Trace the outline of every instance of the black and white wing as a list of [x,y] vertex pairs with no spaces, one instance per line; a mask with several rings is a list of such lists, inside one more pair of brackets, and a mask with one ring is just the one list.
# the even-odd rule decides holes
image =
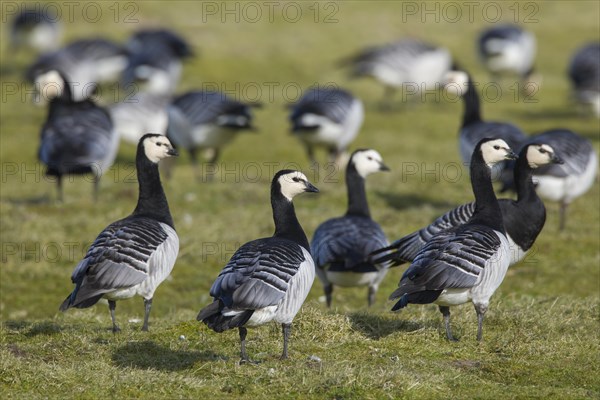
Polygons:
[[383,267],[383,262],[374,263],[368,258],[369,254],[378,249],[388,245],[386,237],[378,224],[369,218],[348,216],[328,220],[317,228],[311,243],[311,251],[317,268],[325,269],[342,272],[371,272],[376,271]]
[[563,164],[548,164],[536,169],[533,175],[540,176],[546,176],[565,177],[571,175],[580,175],[584,173],[588,167],[591,158],[594,152],[593,148],[589,140],[566,129],[558,129],[548,131],[530,138],[526,143],[544,143],[549,145],[553,148],[555,152],[564,162]]
[[61,305],[60,309],[65,310],[70,307],[84,308],[95,304],[103,294],[120,289],[130,288],[141,283],[150,277],[154,280],[156,288],[169,274],[172,269],[176,259],[179,247],[179,241],[175,230],[168,225],[149,218],[143,217],[129,216],[108,226],[96,239],[89,249],[85,257],[77,266],[72,275],[72,281],[76,286],[74,290]]
[[309,90],[297,103],[293,105],[289,118],[292,123],[292,132],[309,129],[315,129],[319,127],[317,120],[313,116],[317,116],[324,117],[337,124],[344,124],[349,115],[352,111],[356,98],[344,89],[317,88]]
[[251,128],[251,123],[252,117],[250,107],[245,104],[230,98],[223,93],[211,91],[192,91],[178,97],[173,101],[172,106],[176,108],[188,119],[189,123],[193,126],[208,124],[214,124],[225,127],[240,128]]
[[600,92],[600,43],[591,43],[578,50],[572,59],[569,68],[569,76],[576,90],[581,91],[585,91]]
[[513,124],[498,122],[484,122],[480,122],[471,124],[461,129],[460,136],[460,150],[463,163],[469,163],[474,150],[478,142],[485,138],[492,137],[502,139],[513,149],[518,149],[522,147],[527,138],[523,131]]
[[472,288],[477,283],[484,269],[489,268],[491,263],[498,262],[504,255],[499,253],[504,251],[500,234],[490,228],[480,225],[464,225],[458,228],[444,231],[434,236],[430,240],[417,255],[409,268],[404,272],[398,289],[391,294],[390,299],[401,299],[392,310],[404,307],[409,303],[415,303],[420,304],[433,302],[444,289]]
[[[443,231],[461,226],[469,221],[475,210],[475,203],[471,202],[457,207],[449,211],[435,220],[429,225],[402,238],[394,242],[389,246],[376,251],[371,255],[375,262],[380,262],[393,261],[394,266],[413,261],[426,244],[431,240],[433,236]],[[390,253],[379,257],[374,256],[386,252]]]
[[174,32],[166,29],[150,29],[136,32],[128,41],[126,47],[133,54],[138,54],[150,51],[154,48],[160,48],[162,53],[157,56],[178,58],[182,59],[193,55],[193,51],[189,43],[183,38]]

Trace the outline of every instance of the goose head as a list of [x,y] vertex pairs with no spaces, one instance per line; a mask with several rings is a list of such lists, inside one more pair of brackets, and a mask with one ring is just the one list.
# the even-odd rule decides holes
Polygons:
[[443,82],[444,90],[452,95],[461,97],[467,92],[468,86],[471,82],[470,83],[470,78],[467,72],[460,70],[451,70],[445,73],[443,78]]
[[139,143],[138,152],[141,150],[144,154],[152,163],[156,163],[165,158],[178,155],[177,150],[172,145],[168,138],[163,135],[157,134],[146,134],[141,138]]
[[479,143],[478,147],[481,154],[484,162],[490,167],[502,161],[507,160],[513,160],[517,158],[517,156],[503,139],[487,139],[482,139]]
[[364,178],[373,173],[380,171],[389,171],[390,169],[383,162],[382,156],[376,150],[370,149],[359,149],[352,154],[350,159],[350,163],[353,164],[356,170],[361,177]]
[[289,201],[291,202],[296,195],[306,192],[311,192],[318,193],[319,191],[308,179],[302,172],[293,170],[282,170],[277,173],[273,179],[273,183],[274,189],[278,189],[283,196]]
[[564,162],[561,158],[556,155],[553,148],[550,145],[533,143],[528,145],[526,151],[526,158],[528,163],[531,168],[539,168],[540,166],[552,163],[559,164],[563,164]]

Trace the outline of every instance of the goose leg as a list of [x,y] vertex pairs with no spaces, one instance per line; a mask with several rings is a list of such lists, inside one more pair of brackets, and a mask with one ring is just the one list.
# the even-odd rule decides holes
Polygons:
[[373,286],[369,286],[368,291],[368,306],[371,307],[375,301],[375,297],[377,289],[377,288]]
[[241,358],[240,363],[243,363],[250,362],[246,350],[246,343],[247,329],[244,327],[239,327],[240,344],[241,348]]
[[439,306],[439,310],[443,315],[446,332],[447,340],[450,341],[456,341],[458,340],[453,337],[451,330],[450,321],[450,310],[448,306]]
[[384,90],[384,94],[382,100],[380,104],[380,110],[385,112],[389,112],[392,108],[392,100],[396,90],[393,87],[389,86],[385,86]]
[[62,177],[63,176],[59,175],[57,177],[57,190],[58,202],[63,202],[63,190]]
[[283,344],[283,352],[280,358],[281,359],[287,359],[288,357],[288,343],[291,331],[291,323],[289,324],[282,324]]
[[482,340],[483,330],[483,322],[484,316],[487,310],[487,305],[479,304],[475,304],[475,307],[478,319],[478,323],[477,340],[480,341]]
[[215,177],[215,173],[212,173],[217,171],[217,167],[216,163],[219,158],[220,154],[220,152],[219,148],[211,148],[209,152],[208,153],[208,160],[207,162],[210,167],[210,169],[211,173],[207,175],[207,180],[209,181],[213,181]]
[[566,223],[566,214],[568,205],[569,204],[563,201],[560,203],[559,218],[560,221],[559,226],[559,230],[562,231],[564,230]]
[[331,307],[332,299],[333,286],[330,282],[328,285],[324,286],[324,290],[326,298],[326,304],[329,309]]
[[312,166],[315,167],[317,164],[314,153],[314,149],[312,145],[306,144],[306,149],[307,155],[310,161]]
[[93,199],[94,203],[97,203],[98,199],[99,188],[100,176],[98,175],[94,175],[93,182]]
[[144,299],[145,311],[144,321],[142,329],[142,331],[148,331],[148,322],[152,304],[152,298],[148,299]]
[[115,312],[116,306],[116,302],[111,300],[108,300],[109,309],[113,325],[112,329],[113,333],[116,333],[120,331],[120,329],[116,322]]

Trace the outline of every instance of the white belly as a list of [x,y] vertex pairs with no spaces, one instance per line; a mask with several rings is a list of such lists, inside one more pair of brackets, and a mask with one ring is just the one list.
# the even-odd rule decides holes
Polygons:
[[327,271],[326,274],[327,280],[335,285],[343,287],[352,287],[370,285],[376,281],[380,273],[377,271],[365,273],[347,272],[333,272]]
[[434,303],[443,306],[454,306],[462,304],[469,302],[472,298],[471,293],[471,288],[465,289],[444,289],[438,298]]

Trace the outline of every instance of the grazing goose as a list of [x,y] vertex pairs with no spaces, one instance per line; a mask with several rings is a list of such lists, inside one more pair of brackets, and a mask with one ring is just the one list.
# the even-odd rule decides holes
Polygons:
[[10,39],[11,47],[15,49],[24,48],[31,48],[41,53],[51,51],[56,49],[60,42],[62,34],[62,28],[59,17],[54,11],[52,7],[38,8],[26,8],[16,15],[12,22],[10,33]]
[[148,331],[148,321],[155,289],[171,274],[179,249],[179,241],[160,180],[158,165],[159,160],[178,155],[166,137],[156,134],[146,134],[141,138],[137,148],[136,163],[139,192],[138,204],[131,215],[111,224],[102,231],[87,251],[86,256],[77,266],[72,275],[72,282],[77,286],[59,307],[62,312],[71,307],[86,308],[96,304],[101,297],[107,298],[111,316],[113,333],[119,331],[115,316],[116,301],[131,298],[137,294],[144,298],[145,313],[142,331]]
[[470,166],[472,186],[475,197],[475,210],[469,222],[454,228],[440,232],[433,236],[417,255],[411,265],[402,276],[397,290],[392,293],[390,300],[400,299],[391,310],[395,311],[406,306],[410,303],[417,304],[437,303],[444,318],[447,340],[455,340],[451,332],[449,307],[466,303],[470,301],[474,304],[478,319],[478,328],[477,339],[481,341],[483,319],[488,307],[490,298],[502,282],[510,262],[510,247],[506,237],[500,208],[494,192],[491,180],[491,165],[506,159],[512,159],[516,157],[503,139],[484,139],[479,142],[474,151]]
[[[91,97],[100,83],[117,81],[119,76],[127,65],[127,52],[120,46],[105,39],[86,39],[76,41],[57,51],[40,56],[29,68],[27,72],[27,77],[31,82],[35,82],[37,76],[52,70],[60,71],[65,76],[72,87],[73,99],[79,101]],[[37,95],[33,101],[37,102],[44,101]]]
[[[493,137],[502,139],[507,142],[510,147],[517,150],[525,140],[526,136],[520,129],[511,123],[503,122],[492,122],[483,120],[481,114],[480,99],[475,86],[476,86],[471,77],[467,72],[455,70],[447,73],[445,85],[446,90],[462,97],[464,104],[464,110],[461,128],[459,132],[459,148],[462,160],[465,165],[469,162],[477,143],[484,138],[489,137]],[[508,163],[503,162],[497,164],[494,168],[492,175],[494,180],[500,178],[500,173],[506,168]]]
[[282,324],[283,340],[283,352],[281,358],[285,359],[288,355],[288,343],[292,322],[308,294],[314,280],[315,268],[310,252],[307,238],[297,219],[292,201],[293,197],[304,192],[319,192],[300,171],[282,170],[275,174],[271,186],[271,201],[276,231],[272,237],[254,240],[245,244],[238,249],[221,272],[211,288],[210,295],[214,298],[214,302],[201,310],[196,318],[218,333],[238,327],[241,345],[241,362],[249,361],[245,345],[247,327],[253,327],[273,321]]
[[535,170],[533,178],[536,185],[536,190],[539,196],[545,199],[560,202],[560,230],[564,229],[566,221],[566,211],[569,204],[576,198],[587,192],[593,185],[598,170],[598,156],[589,140],[566,129],[555,129],[530,137],[527,142],[549,144],[560,156],[564,163],[560,165],[545,165]]
[[346,169],[346,182],[348,193],[348,208],[346,214],[342,217],[330,219],[320,225],[315,232],[311,245],[311,253],[314,257],[317,275],[323,285],[326,298],[327,306],[331,307],[333,284],[345,287],[362,286],[367,285],[369,289],[368,296],[369,307],[373,304],[378,287],[387,272],[387,265],[383,263],[372,263],[368,261],[368,256],[373,250],[389,244],[380,226],[371,218],[365,190],[365,178],[369,175],[378,171],[389,171],[388,167],[384,164],[381,156],[377,151],[369,149],[362,149],[354,152],[351,157]]
[[292,106],[289,118],[292,125],[292,133],[296,136],[305,144],[309,159],[315,164],[314,147],[319,146],[327,148],[330,158],[330,162],[335,162],[343,165],[345,150],[358,134],[364,118],[364,110],[362,102],[346,90],[335,88],[315,88],[307,91],[299,101]]
[[351,76],[356,77],[371,76],[384,85],[385,91],[382,105],[386,108],[390,107],[393,95],[398,88],[405,87],[410,88],[411,93],[434,89],[438,89],[445,73],[452,68],[452,58],[450,53],[446,48],[440,47],[414,39],[403,39],[393,43],[376,47],[367,48],[355,55],[341,61],[342,66],[349,65],[351,69]]
[[98,188],[100,178],[110,167],[114,161],[118,147],[118,137],[108,112],[95,104],[92,100],[73,100],[70,83],[61,73],[52,70],[37,77],[36,86],[41,88],[50,101],[48,115],[41,131],[41,140],[38,153],[39,160],[47,166],[46,175],[57,177],[58,198],[62,201],[62,179],[63,175],[91,173],[94,177],[94,198],[97,199]]
[[207,91],[191,91],[175,98],[168,109],[169,120],[167,134],[176,146],[187,150],[194,164],[198,163],[196,153],[198,149],[206,149],[212,152],[208,162],[213,164],[217,161],[221,148],[233,139],[239,131],[253,130],[251,108],[260,105],[256,104],[246,104],[233,99],[221,92]]
[[507,24],[490,27],[484,30],[480,35],[478,39],[478,54],[480,59],[484,65],[494,76],[505,73],[511,73],[519,75],[523,82],[523,88],[526,93],[530,94],[536,87],[529,87],[528,83],[532,80],[534,69],[534,64],[536,53],[536,42],[535,37],[531,32],[527,31],[516,25]]
[[[511,248],[511,265],[521,261],[532,246],[543,227],[546,219],[546,210],[542,201],[536,194],[532,176],[538,168],[551,163],[558,164],[564,163],[555,153],[552,147],[542,142],[536,142],[524,146],[519,155],[514,171],[514,181],[516,182],[517,200],[507,199],[500,199],[499,203],[509,244]],[[438,218],[429,225],[400,239],[389,246],[376,251],[372,256],[386,252],[386,255],[374,258],[374,262],[384,262],[393,261],[395,265],[411,262],[432,237],[439,232],[449,229],[453,229],[468,222],[471,218],[475,210],[475,203],[471,202],[457,207]]]
[[571,80],[576,99],[581,103],[591,105],[596,115],[600,117],[600,43],[590,43],[578,49],[571,60],[568,72],[569,77]]

